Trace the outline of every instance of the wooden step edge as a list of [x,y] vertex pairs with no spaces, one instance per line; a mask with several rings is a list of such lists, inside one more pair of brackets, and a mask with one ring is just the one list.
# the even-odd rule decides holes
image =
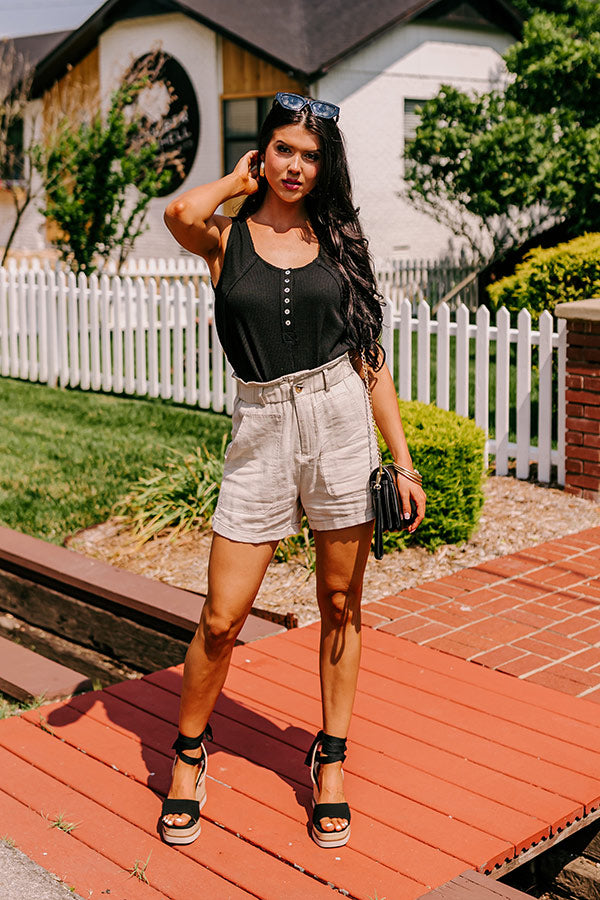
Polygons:
[[[132,611],[159,622],[165,622],[191,634],[195,632],[202,608],[203,596],[111,565],[103,561],[92,559],[74,551],[4,527],[0,527],[0,567],[17,575],[84,599],[93,604],[95,599],[106,602],[112,606]],[[284,626],[256,617],[249,616],[238,638],[238,643],[246,643],[268,636],[285,632]]]
[[42,697],[47,701],[62,699],[77,693],[92,690],[93,686],[91,680],[80,673],[72,669],[55,662],[5,638],[0,638],[0,691],[19,701],[29,702]]

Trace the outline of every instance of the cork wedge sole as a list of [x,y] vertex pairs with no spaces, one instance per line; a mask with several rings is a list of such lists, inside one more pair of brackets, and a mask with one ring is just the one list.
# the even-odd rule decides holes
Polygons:
[[[320,791],[318,777],[321,766],[327,764],[345,760],[346,746],[346,739],[338,738],[320,731],[315,738],[312,745],[307,754],[305,762],[310,769],[311,778],[313,785],[311,837],[319,847],[326,849],[334,849],[345,845],[349,841],[351,827],[350,823],[351,815],[349,806],[347,802],[328,803],[317,803]],[[320,826],[323,818],[339,818],[347,820],[347,824],[343,829],[327,831]],[[342,770],[342,780],[344,775]]]
[[[173,800],[165,799],[161,813],[161,828],[163,840],[168,844],[177,845],[183,845],[191,843],[198,837],[201,831],[200,812],[207,801],[206,780],[206,767],[197,778],[194,800]],[[168,826],[163,821],[163,815],[176,815],[186,814],[190,816],[190,822],[185,825],[177,826],[178,825]]]
[[[351,831],[350,816],[349,808],[347,803],[327,804],[317,804],[315,795],[313,797],[312,838],[318,846],[324,849],[332,849],[344,846],[349,840]],[[335,818],[344,818],[348,820],[348,824],[345,828],[338,831],[328,831],[321,829],[319,823],[324,817]]]

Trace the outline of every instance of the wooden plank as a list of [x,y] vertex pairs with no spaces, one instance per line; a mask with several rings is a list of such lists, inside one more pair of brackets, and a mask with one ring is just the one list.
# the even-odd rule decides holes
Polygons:
[[[295,793],[308,794],[308,773],[302,763],[311,736],[303,731],[305,738],[301,749],[283,746],[280,740],[270,740],[263,734],[233,718],[213,714],[211,720],[215,733],[215,741],[208,749],[211,756],[224,750],[226,754],[227,766],[220,762],[219,779],[223,779],[233,788],[248,795],[299,822],[305,821],[303,814],[298,815],[298,803],[289,791],[283,798],[276,788],[279,776],[293,787]],[[174,734],[174,724],[170,727],[163,722],[157,722],[142,708],[133,709],[115,698],[105,698],[102,706],[97,705],[87,713],[101,724],[114,728],[124,734],[130,734],[132,729],[143,737],[145,747],[150,747],[158,752],[166,751]],[[368,856],[375,862],[380,861],[382,840],[392,841],[395,853],[384,854],[393,868],[397,869],[398,864],[394,826],[388,820],[386,827],[377,822],[368,821],[368,828],[364,829],[365,842],[356,843],[361,853]],[[246,760],[261,767],[258,774],[254,774],[252,786],[247,785]],[[358,807],[366,820],[381,816],[378,803],[376,813],[370,814],[368,806]],[[244,760],[236,759],[239,746],[244,747]],[[416,849],[416,842],[412,842],[412,851]],[[129,731],[126,725],[119,723],[129,723]],[[83,709],[84,703],[77,705]]]
[[[386,780],[383,774],[390,761],[380,755],[378,764],[374,753],[368,764],[355,774],[349,760],[346,769],[346,782],[348,789],[352,788],[351,803],[354,809],[414,838],[426,844],[431,843],[447,854],[477,865],[483,859],[492,866],[514,856],[514,846],[510,841],[483,832],[456,817],[452,817],[432,807],[437,798],[421,794],[416,801],[393,791],[392,779]],[[233,726],[228,728],[226,722],[221,723],[218,742],[228,748],[242,744],[245,756],[261,765],[272,765],[286,779],[306,779],[303,769],[293,763],[293,759],[302,761],[302,752],[287,750],[284,754],[232,719]],[[319,727],[317,719],[309,732],[304,731],[303,751],[308,748],[314,731]],[[266,683],[261,690],[253,692],[255,696],[268,696],[272,686]],[[382,805],[380,800],[383,783],[386,791],[386,802]],[[406,790],[403,783],[397,790]]]
[[516,470],[517,478],[524,479],[529,478],[529,465],[531,434],[531,315],[528,309],[522,308],[518,315],[517,364],[517,447]]
[[508,475],[509,410],[510,404],[510,313],[503,307],[497,311],[496,322],[497,333],[496,342],[496,402],[495,425],[495,469],[496,475]]
[[469,871],[460,875],[455,879],[423,895],[417,900],[469,900],[526,900],[528,895],[509,886],[502,884],[477,872]]
[[[307,836],[307,810],[310,806],[310,792],[307,786],[297,797],[297,783],[279,777],[276,773],[237,757],[241,742],[236,745],[235,754],[209,746],[210,785],[208,801],[202,816],[253,842],[258,842],[269,853],[284,859],[323,881],[332,883],[352,896],[367,900],[375,884],[379,884],[383,894],[402,900],[412,900],[422,889],[417,882],[370,859],[349,845],[341,849],[335,858],[319,849]],[[47,716],[47,726],[60,738],[109,766],[116,766],[118,770],[164,795],[170,783],[171,751],[163,748],[169,755],[159,753],[150,746],[156,719],[149,721],[149,728],[133,740],[117,733],[114,729],[91,718],[90,711],[85,715],[70,705],[58,705]],[[25,720],[37,723],[40,714],[39,710],[24,714]]]
[[272,96],[278,91],[288,91],[305,94],[305,84],[293,78],[285,71],[228,39],[222,38],[222,62],[223,94],[228,97],[243,96],[254,97],[263,95]]
[[[108,810],[112,811],[153,838],[157,837],[156,824],[160,813],[161,799],[144,785],[130,778],[125,778],[111,767],[104,765],[27,723],[21,721],[14,724],[8,737],[0,727],[0,741],[23,760],[32,760],[35,766],[58,782],[64,784]],[[307,894],[306,877],[299,870],[264,852],[261,848],[212,823],[203,817],[201,838],[191,846],[178,848],[178,852],[186,856],[228,881],[234,872],[237,886],[252,893],[258,883],[264,895],[279,898],[283,893],[287,900],[304,900]],[[327,900],[331,895],[331,889],[314,880],[310,886],[311,896],[318,900]]]
[[[371,818],[355,818],[353,825],[353,843],[369,856],[392,868],[400,868],[404,874],[416,880],[426,871],[429,879],[444,880],[451,877],[465,866],[462,861],[414,838],[409,834],[400,832]],[[211,719],[216,733],[220,731],[221,717],[230,718],[234,715],[239,720],[266,735],[288,741],[302,751],[306,752],[306,741],[302,739],[305,723],[286,713],[274,714],[272,710],[253,700],[243,698],[243,702],[233,699],[228,693],[221,696]],[[176,723],[177,705],[175,695],[143,679],[135,682],[125,682],[112,686],[106,691],[142,709],[151,709],[154,714],[171,722]],[[414,773],[408,772],[411,779]]]
[[[390,680],[403,688],[396,693],[399,705],[417,711],[426,709],[428,717],[445,721],[460,716],[460,727],[477,734],[482,733],[528,752],[527,747],[534,742],[536,754],[551,761],[559,761],[568,756],[569,766],[592,775],[599,771],[598,748],[600,744],[600,729],[570,720],[565,717],[514,698],[508,698],[483,688],[426,669],[415,663],[386,657],[366,647],[361,658],[362,689],[381,697]],[[291,642],[285,660],[308,671],[314,671],[314,651],[305,645],[293,647]],[[448,696],[448,677],[452,679],[451,699]],[[267,655],[272,655],[272,651],[266,645],[261,651]],[[499,680],[511,677],[503,673],[498,673]]]
[[[375,782],[385,789],[450,816],[455,820],[477,828],[482,832],[518,844],[517,851],[549,835],[549,826],[532,811],[518,811],[488,797],[471,791],[468,784],[454,785],[447,780],[442,769],[434,774],[416,770],[402,758],[395,759],[364,746],[353,743],[353,750],[346,763],[345,770]],[[366,723],[361,727],[352,727],[351,736],[369,730]]]
[[[425,668],[436,671],[472,685],[487,687],[495,693],[525,702],[535,707],[560,714],[569,720],[600,727],[600,707],[584,700],[578,701],[557,691],[486,668],[433,649],[414,644],[407,640],[394,637],[367,627],[363,632],[363,641],[365,648],[371,648],[381,653],[386,653],[394,658],[408,659]],[[290,632],[289,641],[309,641],[313,643],[318,640],[318,630],[312,626]]]
[[70,833],[74,843],[80,842],[115,864],[125,873],[134,866],[136,860],[149,862],[145,872],[150,887],[168,897],[184,897],[192,882],[200,894],[229,897],[233,900],[243,900],[251,895],[237,887],[232,881],[233,872],[227,881],[183,854],[174,854],[168,846],[111,811],[87,798],[6,750],[0,749],[0,789],[51,822],[61,813],[66,821],[77,825]]
[[48,700],[52,700],[92,689],[92,684],[90,680],[74,670],[46,658],[24,647],[4,638],[0,637],[0,691],[15,699],[28,701],[41,696]]
[[[25,578],[29,582],[43,585],[53,590],[69,594],[87,603],[113,611],[121,621],[124,614],[146,625],[172,625],[174,635],[187,641],[196,629],[203,602],[202,596],[110,565],[75,552],[0,526],[0,569]],[[285,631],[282,627],[250,615],[238,637],[241,643]],[[152,668],[162,667],[166,662],[156,662]],[[9,609],[0,599],[0,607]]]
[[[417,737],[426,743],[453,748],[453,752],[525,781],[553,790],[556,784],[560,784],[562,794],[579,803],[590,802],[600,794],[600,783],[598,779],[535,756],[531,751],[527,752],[498,744],[485,736],[465,732],[452,723],[438,722],[406,709],[400,711],[394,701],[398,691],[389,689],[384,697],[362,693],[362,672],[359,678],[359,689],[354,707],[355,713],[369,721],[393,723],[393,728],[406,735]],[[319,685],[318,676],[302,672],[283,661],[268,660],[262,653],[258,665],[261,676],[276,682],[286,678],[292,678],[297,692],[318,696]],[[248,645],[242,654],[252,661],[245,668],[250,671],[256,656]]]
[[[386,720],[386,726],[364,718],[359,714],[354,716],[350,733],[352,744],[375,747],[379,753],[402,761],[416,770],[428,773],[483,797],[488,797],[511,808],[527,812],[533,810],[556,830],[584,815],[584,807],[547,790],[495,771],[484,764],[475,763],[451,752],[446,748],[425,743],[410,735],[401,734],[394,730],[393,719]],[[299,694],[284,685],[270,683],[266,691],[259,677],[248,670],[248,666],[237,667],[238,656],[234,650],[234,664],[229,672],[225,693],[216,706],[223,714],[236,715],[240,708],[251,707],[260,696],[262,706],[272,714],[276,710],[293,710],[298,723],[313,728],[318,726],[321,712],[316,693],[313,697]],[[144,680],[158,685],[178,696],[181,684],[181,672],[173,669],[145,676]],[[228,701],[230,693],[236,699],[237,707]]]
[[78,896],[85,897],[106,896],[112,900],[165,900],[165,895],[129,876],[129,873],[84,844],[74,841],[71,835],[57,828],[49,828],[47,822],[37,813],[0,790],[0,815],[5,826],[6,834],[14,840],[19,849],[41,866],[55,874],[68,886],[73,886]]
[[[384,677],[403,687],[398,696],[401,705],[405,705],[414,694],[414,701],[421,710],[426,702],[428,715],[434,715],[435,704],[444,701],[457,705],[461,710],[461,716],[471,710],[492,715],[497,719],[521,725],[546,736],[561,735],[559,741],[596,752],[599,746],[600,732],[598,727],[574,721],[561,713],[539,707],[535,704],[499,693],[493,688],[513,676],[498,672],[484,687],[456,677],[456,673],[451,669],[442,673],[426,666],[433,655],[440,655],[438,651],[420,647],[415,654],[405,654],[407,658],[387,656],[368,646],[363,648],[361,659],[361,672]],[[306,628],[300,636],[301,644],[291,638],[286,655],[287,661],[313,672],[315,649],[312,641],[306,641]],[[256,650],[273,657],[274,645],[267,642]],[[477,676],[479,667],[467,662],[466,674]],[[403,650],[406,643],[400,639]],[[451,700],[446,700],[450,692]]]

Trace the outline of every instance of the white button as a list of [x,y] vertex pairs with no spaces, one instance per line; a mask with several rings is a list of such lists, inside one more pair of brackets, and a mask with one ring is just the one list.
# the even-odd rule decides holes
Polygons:
[[291,326],[291,322],[290,320],[286,320],[286,323],[285,324],[289,326],[290,324]]
[[290,281],[290,279],[288,278],[286,278],[284,279],[285,283],[289,283]]
[[290,269],[286,269],[285,272],[286,275],[289,275],[290,273]]
[[290,290],[290,288],[289,287],[285,287],[284,290],[284,292],[288,293]]
[[290,314],[290,309],[285,309],[285,314],[288,315]]

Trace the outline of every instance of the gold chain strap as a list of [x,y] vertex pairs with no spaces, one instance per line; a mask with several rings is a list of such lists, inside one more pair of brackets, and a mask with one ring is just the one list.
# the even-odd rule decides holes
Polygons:
[[360,354],[362,363],[363,379],[368,399],[374,436],[377,449],[378,461],[378,476],[377,483],[379,482],[383,469],[383,463],[381,451],[377,434],[377,429],[373,409],[372,399],[367,367],[364,349],[361,348]]

